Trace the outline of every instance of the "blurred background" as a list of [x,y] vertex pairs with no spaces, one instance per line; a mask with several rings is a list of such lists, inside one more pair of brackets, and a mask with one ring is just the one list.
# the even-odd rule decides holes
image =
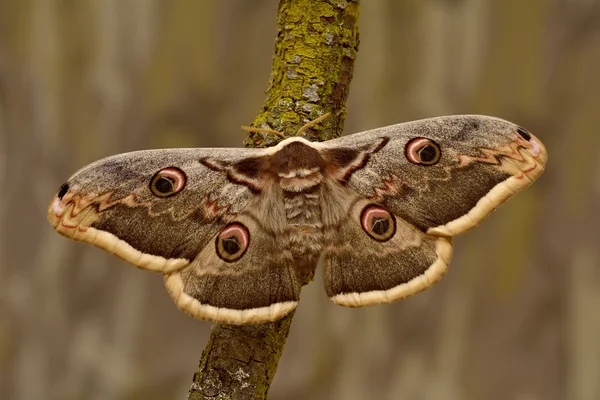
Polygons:
[[[397,304],[350,310],[333,305],[326,297],[319,278],[302,291],[302,299],[271,392],[270,399],[600,400],[600,133],[600,0],[371,0],[362,2],[360,22],[361,43],[352,84],[345,133],[351,133],[418,118],[457,113],[484,113],[508,119],[533,131],[546,145],[550,156],[547,170],[538,182],[492,215],[481,227],[456,239],[453,263],[447,276],[430,290]],[[238,126],[252,122],[264,100],[276,30],[277,0],[212,0],[2,0],[0,12],[0,399],[150,399],[185,398],[212,324],[191,319],[176,309],[163,287],[162,277],[130,266],[98,249],[59,237],[46,222],[46,207],[56,189],[78,168],[104,156],[144,148],[240,146],[245,133]]]

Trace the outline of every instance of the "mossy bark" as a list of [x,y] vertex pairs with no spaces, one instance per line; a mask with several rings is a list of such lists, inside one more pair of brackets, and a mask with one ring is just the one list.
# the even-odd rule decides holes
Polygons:
[[[304,124],[317,118],[329,111],[331,116],[319,124],[303,132],[303,136],[312,141],[320,141],[337,137],[341,134],[346,113],[346,103],[358,45],[358,1],[334,0],[281,0],[279,4],[278,17],[278,30],[271,75],[267,90],[267,98],[260,113],[253,123],[254,127],[271,129],[292,135]],[[273,135],[258,133],[249,133],[245,144],[250,147],[261,147],[275,145],[281,138]]]
[[[281,0],[278,9],[278,29],[271,75],[267,90],[267,98],[260,113],[253,123],[253,127],[271,129],[283,133],[287,136],[294,135],[300,127],[326,113],[331,116],[320,123],[302,131],[302,135],[313,142],[335,138],[341,134],[346,113],[346,103],[358,45],[358,29],[359,1],[337,0]],[[239,326],[216,324],[213,328],[189,393],[189,399],[265,399],[282,353],[293,317],[293,313],[278,321],[259,325]],[[278,135],[262,132],[250,132],[245,141],[247,147],[264,147],[273,145],[282,140]]]

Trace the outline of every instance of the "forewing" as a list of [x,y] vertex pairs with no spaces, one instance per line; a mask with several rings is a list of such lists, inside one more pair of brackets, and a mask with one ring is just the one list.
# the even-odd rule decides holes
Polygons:
[[[73,175],[55,195],[48,209],[48,219],[58,232],[72,239],[89,243],[115,254],[137,267],[164,272],[175,270],[187,266],[214,237],[216,233],[239,213],[256,194],[257,181],[241,179],[244,175],[235,171],[235,165],[245,160],[260,158],[265,150],[255,149],[162,149],[133,152],[109,157],[88,165]],[[154,193],[150,184],[160,171],[180,171],[184,176],[184,185],[179,191],[165,197],[156,196],[157,188],[163,190],[165,181],[155,182]]]
[[[372,201],[382,205],[424,232],[441,236],[453,236],[475,226],[492,211],[512,195],[532,183],[543,171],[547,157],[543,144],[533,135],[513,123],[492,117],[467,115],[435,118],[400,124],[348,136],[324,143],[322,152],[332,160],[338,160],[337,179]],[[419,137],[429,139],[438,145],[441,152],[439,160],[433,166],[412,162],[407,156],[407,146]]]

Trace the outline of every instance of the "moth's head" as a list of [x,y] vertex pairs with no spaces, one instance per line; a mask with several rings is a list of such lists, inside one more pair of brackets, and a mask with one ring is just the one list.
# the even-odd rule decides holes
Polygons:
[[548,157],[543,143],[527,130],[511,122],[493,117],[474,115],[460,115],[427,119],[407,124],[408,132],[404,150],[406,160],[411,164],[421,167],[437,166],[442,167],[453,167],[457,165],[467,165],[474,162],[500,165],[510,170],[517,168],[528,175],[533,174],[536,178],[543,170]]

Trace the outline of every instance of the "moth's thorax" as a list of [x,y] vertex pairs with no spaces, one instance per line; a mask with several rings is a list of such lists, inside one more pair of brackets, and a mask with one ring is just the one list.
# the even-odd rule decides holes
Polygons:
[[281,187],[284,191],[298,193],[313,188],[322,182],[323,177],[323,173],[326,163],[319,151],[305,143],[300,141],[293,141],[279,150],[270,157],[269,164],[270,173],[276,176]]

